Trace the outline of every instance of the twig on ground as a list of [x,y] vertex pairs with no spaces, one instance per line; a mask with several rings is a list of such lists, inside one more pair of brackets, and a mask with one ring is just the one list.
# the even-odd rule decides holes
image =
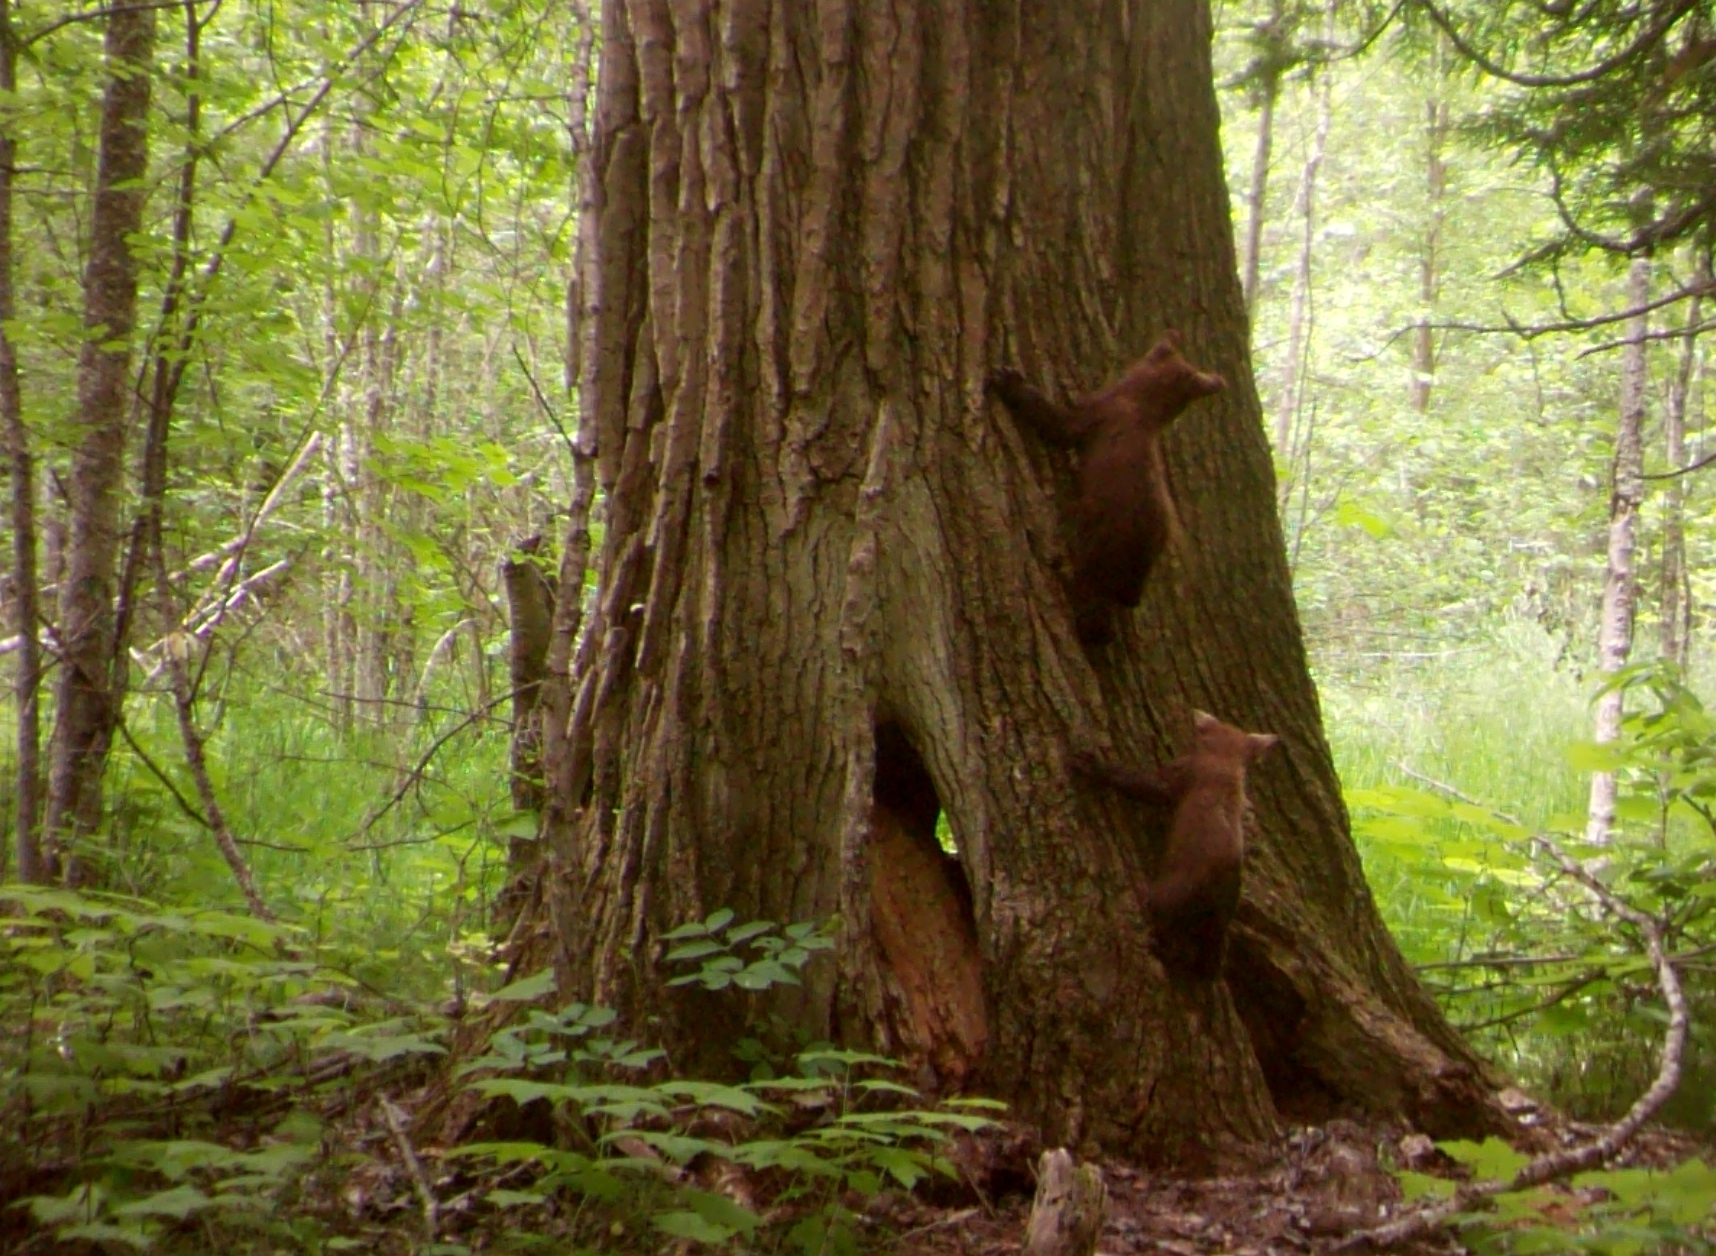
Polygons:
[[1543,851],[1569,876],[1585,887],[1608,911],[1635,926],[1642,935],[1670,1015],[1656,1079],[1621,1119],[1590,1142],[1535,1157],[1507,1182],[1479,1182],[1462,1186],[1447,1200],[1413,1212],[1389,1224],[1351,1234],[1336,1247],[1337,1251],[1372,1251],[1396,1246],[1439,1230],[1455,1216],[1499,1194],[1524,1190],[1596,1166],[1613,1156],[1664,1103],[1679,1083],[1689,1017],[1680,981],[1665,946],[1661,922],[1626,903],[1545,835],[1536,835],[1530,842]]
[[432,1244],[437,1241],[438,1221],[438,1203],[406,1130],[404,1114],[386,1095],[379,1096],[379,1105],[405,1166],[412,1177],[422,1208],[426,1242]]

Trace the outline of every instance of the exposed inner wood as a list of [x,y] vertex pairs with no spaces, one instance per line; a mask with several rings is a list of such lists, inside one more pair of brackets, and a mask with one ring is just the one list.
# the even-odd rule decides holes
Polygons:
[[890,1002],[888,1029],[901,1056],[931,1088],[945,1092],[961,1088],[979,1066],[989,1032],[970,891],[957,857],[941,849],[935,830],[940,808],[930,776],[897,725],[885,724],[877,732],[876,773],[870,849],[873,929],[898,999]]

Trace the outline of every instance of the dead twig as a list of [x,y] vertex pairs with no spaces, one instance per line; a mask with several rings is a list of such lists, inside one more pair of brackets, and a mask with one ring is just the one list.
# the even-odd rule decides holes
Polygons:
[[1507,1182],[1480,1182],[1463,1185],[1447,1200],[1413,1212],[1389,1224],[1351,1234],[1337,1246],[1336,1251],[1370,1251],[1391,1248],[1439,1230],[1457,1214],[1467,1212],[1499,1194],[1524,1190],[1599,1165],[1613,1156],[1663,1104],[1678,1085],[1688,1026],[1688,1012],[1678,975],[1666,949],[1661,922],[1627,903],[1567,854],[1552,838],[1539,834],[1530,843],[1545,853],[1570,877],[1586,888],[1609,912],[1633,925],[1641,934],[1670,1015],[1656,1078],[1621,1119],[1589,1142],[1534,1158]]
[[386,1095],[380,1095],[379,1105],[404,1164],[411,1176],[422,1207],[425,1243],[432,1244],[437,1241],[439,1205],[425,1172],[407,1133],[403,1112]]

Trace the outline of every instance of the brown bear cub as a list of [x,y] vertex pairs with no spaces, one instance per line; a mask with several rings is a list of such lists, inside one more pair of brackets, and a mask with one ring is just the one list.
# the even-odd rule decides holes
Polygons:
[[1201,711],[1194,711],[1196,745],[1157,774],[1121,769],[1081,751],[1071,761],[1077,771],[1135,798],[1172,807],[1167,836],[1156,871],[1145,891],[1158,954],[1171,972],[1211,981],[1221,972],[1227,928],[1239,900],[1246,811],[1245,768],[1278,742],[1278,736],[1243,732]]
[[1067,408],[1047,399],[1012,369],[1000,369],[990,375],[988,385],[1019,421],[1050,443],[1077,452],[1076,496],[1072,511],[1073,604],[1079,636],[1088,645],[1099,645],[1113,639],[1113,606],[1137,607],[1150,569],[1175,537],[1178,523],[1162,446],[1163,432],[1192,401],[1225,390],[1221,375],[1196,370],[1181,354],[1179,333],[1170,331],[1115,383]]

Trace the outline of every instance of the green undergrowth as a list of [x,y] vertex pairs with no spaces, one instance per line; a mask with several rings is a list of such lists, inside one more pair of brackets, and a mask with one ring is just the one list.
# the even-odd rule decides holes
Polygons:
[[[1476,1181],[1489,1184],[1494,1191],[1483,1207],[1457,1214],[1450,1220],[1463,1248],[1483,1256],[1540,1253],[1601,1253],[1605,1256],[1644,1256],[1648,1253],[1705,1253],[1713,1249],[1704,1233],[1716,1199],[1716,1170],[1697,1157],[1667,1169],[1637,1168],[1599,1169],[1573,1174],[1568,1183],[1572,1192],[1555,1185],[1498,1190],[1529,1164],[1529,1157],[1493,1136],[1482,1143],[1451,1139],[1437,1146]],[[1402,1170],[1398,1175],[1406,1202],[1415,1207],[1449,1199],[1458,1185],[1447,1177]]]
[[[326,709],[302,697],[265,689],[232,693],[220,706],[206,752],[217,796],[266,907],[296,935],[349,956],[349,977],[407,997],[433,1000],[457,996],[471,956],[484,948],[491,903],[503,884],[508,838],[535,833],[535,820],[512,813],[506,784],[508,747],[505,722],[435,707],[400,713],[396,728],[336,730]],[[88,847],[103,885],[146,900],[242,913],[248,908],[200,815],[172,712],[162,702],[136,702],[128,719],[129,741],[116,745],[107,778],[113,804],[106,828]]]
[[[941,1150],[951,1133],[989,1124],[985,1101],[922,1102],[888,1059],[811,1042],[785,1048],[768,1030],[731,1044],[750,1074],[738,1083],[669,1076],[660,1051],[629,1035],[610,1009],[576,1003],[555,1009],[548,971],[473,998],[472,1013],[498,1018],[484,1053],[459,1065],[456,1084],[495,1108],[512,1136],[418,1151],[403,1098],[443,1071],[455,1025],[431,1007],[369,995],[347,976],[350,959],[289,925],[272,926],[232,912],[152,904],[135,898],[0,886],[0,1015],[12,1031],[0,1038],[0,1111],[9,1132],[0,1158],[0,1250],[83,1242],[109,1251],[466,1251],[653,1252],[678,1239],[726,1250],[837,1255],[867,1250],[855,1201],[953,1172]],[[729,911],[676,930],[667,959],[704,998],[751,999],[774,986],[797,984],[801,970],[833,945],[825,928],[735,922]],[[727,1169],[745,1175],[742,1192],[722,1188]]]
[[[1545,833],[1576,859],[1597,860],[1602,880],[1629,903],[1666,921],[1694,1015],[1685,1077],[1664,1115],[1676,1123],[1705,1130],[1716,1101],[1716,1065],[1704,1025],[1716,1008],[1716,987],[1699,955],[1716,941],[1716,830],[1707,811],[1716,798],[1716,728],[1693,684],[1662,668],[1642,665],[1623,674],[1628,714],[1621,742],[1607,749],[1590,745],[1590,712],[1598,681],[1557,670],[1541,636],[1515,624],[1461,668],[1380,668],[1363,683],[1324,689],[1325,713],[1367,878],[1393,934],[1454,1022],[1521,1084],[1575,1113],[1594,1118],[1616,1117],[1648,1086],[1656,1071],[1667,1013],[1636,932],[1567,880],[1531,839]],[[1597,767],[1618,772],[1621,834],[1602,850],[1583,845],[1590,774]]]
[[[1507,624],[1486,648],[1426,662],[1379,663],[1361,677],[1323,685],[1325,726],[1344,789],[1362,802],[1381,790],[1457,803],[1460,796],[1507,813],[1527,828],[1581,828],[1590,778],[1574,766],[1567,749],[1590,735],[1590,685],[1556,666],[1551,644],[1533,625]],[[1387,824],[1355,807],[1359,842],[1368,882],[1407,958],[1421,965],[1461,958],[1470,951],[1486,904],[1470,899],[1471,875],[1500,857],[1501,843],[1485,825],[1451,821],[1426,829],[1409,815]],[[1423,838],[1437,838],[1428,861]]]

